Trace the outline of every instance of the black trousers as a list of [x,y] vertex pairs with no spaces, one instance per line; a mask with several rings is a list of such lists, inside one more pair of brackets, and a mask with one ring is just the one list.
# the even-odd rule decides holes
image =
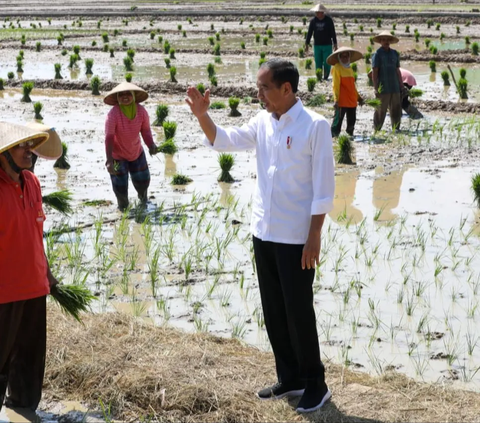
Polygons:
[[275,358],[277,374],[279,382],[313,381],[325,383],[324,367],[321,361],[315,314],[313,303],[313,283],[315,270],[301,270],[301,259],[304,245],[284,244],[264,241],[253,236],[253,243],[262,304],[266,328]]
[[342,125],[345,115],[347,116],[347,123],[346,132],[351,136],[353,136],[356,119],[356,107],[351,108],[343,107],[338,107],[335,111],[334,119],[331,126],[331,132],[333,137],[337,137],[340,134]]
[[46,295],[35,299],[2,304],[0,304],[0,410],[3,404],[7,388],[8,386],[9,395],[6,402],[9,406],[25,408],[36,410],[40,402],[45,368],[46,342]]

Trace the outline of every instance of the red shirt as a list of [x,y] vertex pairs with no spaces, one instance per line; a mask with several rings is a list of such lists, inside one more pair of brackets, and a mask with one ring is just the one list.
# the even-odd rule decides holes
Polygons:
[[122,112],[119,106],[115,105],[110,111],[107,116],[105,127],[106,138],[105,139],[106,145],[113,144],[113,150],[112,155],[114,159],[132,161],[136,160],[140,155],[142,151],[142,147],[139,135],[141,133],[145,143],[149,148],[154,144],[148,113],[142,105],[137,104],[137,112],[135,118],[131,120],[126,117]]
[[47,277],[47,263],[44,252],[43,239],[43,224],[45,217],[42,206],[41,188],[37,177],[31,172],[25,170],[20,174],[23,181],[23,191],[21,184],[12,180],[2,168],[0,168],[0,304],[13,302],[36,298],[49,294],[49,285]]

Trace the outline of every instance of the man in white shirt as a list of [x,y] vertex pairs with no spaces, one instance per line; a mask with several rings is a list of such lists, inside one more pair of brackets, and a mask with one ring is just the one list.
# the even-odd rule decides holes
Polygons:
[[262,64],[257,75],[258,98],[266,108],[241,127],[222,128],[214,123],[208,114],[210,92],[206,91],[203,97],[195,87],[188,87],[186,100],[206,136],[205,144],[218,151],[235,151],[256,149],[257,161],[257,183],[253,201],[251,228],[261,297],[266,327],[275,357],[278,383],[258,392],[257,396],[262,399],[302,396],[297,408],[297,412],[309,412],[320,408],[332,396],[325,382],[324,368],[320,356],[312,289],[316,266],[319,262],[322,227],[326,213],[333,209],[334,185],[334,164],[330,126],[324,117],[304,108],[301,100],[296,97],[299,78],[298,69],[291,63],[282,59],[272,59]]

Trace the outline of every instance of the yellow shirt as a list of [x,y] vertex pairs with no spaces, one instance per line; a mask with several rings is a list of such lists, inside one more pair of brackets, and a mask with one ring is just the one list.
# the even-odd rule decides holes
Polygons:
[[352,108],[357,107],[358,95],[355,84],[354,73],[351,68],[346,68],[339,63],[338,63],[332,67],[332,82],[334,101],[337,102],[339,107],[345,107]]

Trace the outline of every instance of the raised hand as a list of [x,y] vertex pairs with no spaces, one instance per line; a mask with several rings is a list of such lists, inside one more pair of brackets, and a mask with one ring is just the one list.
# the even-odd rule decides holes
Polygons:
[[198,118],[200,118],[205,115],[208,111],[210,104],[210,91],[208,88],[205,92],[205,95],[203,96],[196,87],[189,87],[187,90],[187,96],[188,96],[185,100],[190,107],[193,114]]

